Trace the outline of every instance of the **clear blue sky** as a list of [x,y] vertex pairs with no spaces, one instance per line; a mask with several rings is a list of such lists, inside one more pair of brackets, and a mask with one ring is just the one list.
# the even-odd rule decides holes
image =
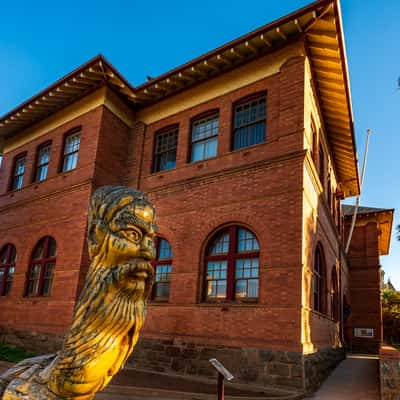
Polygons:
[[[166,1],[90,0],[42,1],[3,1],[0,17],[0,116],[97,54],[101,53],[134,85],[144,82],[147,75],[156,76],[199,55],[309,3],[303,0],[271,1],[253,0],[249,3],[235,0],[204,1],[198,2],[170,0]],[[375,207],[396,208],[400,206],[399,164],[400,142],[399,128],[400,94],[397,90],[397,79],[400,74],[399,23],[400,2],[396,0],[342,0],[342,9],[349,67],[358,151],[362,159],[367,127],[376,132],[372,137],[362,200],[362,204]],[[396,287],[400,290],[400,244],[393,236],[390,255],[382,258],[382,266]],[[395,227],[400,221],[400,213],[395,215]]]

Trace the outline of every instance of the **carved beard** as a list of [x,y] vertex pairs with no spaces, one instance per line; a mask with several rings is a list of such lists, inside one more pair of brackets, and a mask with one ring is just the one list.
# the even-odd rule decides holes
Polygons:
[[[133,259],[130,263],[110,267],[103,264],[101,259],[95,258],[90,266],[82,294],[76,305],[72,324],[61,352],[51,369],[49,379],[49,386],[53,392],[65,396],[68,391],[70,395],[78,394],[70,391],[71,385],[82,387],[83,393],[79,390],[79,396],[85,393],[84,385],[88,385],[97,391],[104,387],[112,377],[116,373],[123,367],[138,339],[139,332],[144,322],[146,299],[152,285],[154,273],[150,262],[141,258]],[[95,364],[100,356],[116,346],[120,346],[121,351],[113,365],[109,366],[106,371],[101,371],[97,380],[93,382],[86,382],[81,379],[86,375],[83,370]],[[137,290],[139,281],[135,280],[136,273],[146,271],[148,275],[145,282],[145,290]]]

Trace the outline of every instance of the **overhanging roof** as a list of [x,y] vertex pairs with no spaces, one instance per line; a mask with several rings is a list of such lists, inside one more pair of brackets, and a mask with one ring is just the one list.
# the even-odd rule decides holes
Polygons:
[[[378,223],[378,228],[380,232],[379,239],[379,255],[385,255],[389,254],[390,243],[393,223],[394,209],[389,209],[370,207],[360,206],[357,211],[357,216],[356,225],[363,225],[367,223],[372,221]],[[346,219],[350,223],[355,210],[355,206],[351,205],[342,205],[343,213]]]
[[273,51],[289,41],[304,38],[310,61],[315,85],[317,90],[326,133],[330,143],[341,188],[345,196],[359,194],[359,179],[350,91],[340,9],[338,0],[320,0],[224,45],[173,70],[136,87],[130,85],[103,56],[98,56],[69,74],[7,114],[0,118],[0,138],[8,137],[41,120],[90,92],[103,85],[108,85],[128,101],[135,110],[155,103],[202,82]]

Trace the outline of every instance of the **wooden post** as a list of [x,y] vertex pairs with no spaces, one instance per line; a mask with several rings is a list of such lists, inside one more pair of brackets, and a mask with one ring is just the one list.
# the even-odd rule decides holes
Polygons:
[[220,400],[224,400],[224,377],[219,371],[218,374],[218,378],[217,399]]

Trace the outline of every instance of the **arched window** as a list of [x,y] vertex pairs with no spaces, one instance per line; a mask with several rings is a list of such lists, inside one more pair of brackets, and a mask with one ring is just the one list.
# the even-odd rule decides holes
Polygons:
[[0,296],[6,296],[10,292],[12,284],[15,267],[16,257],[16,249],[14,245],[10,244],[6,244],[0,251]]
[[38,242],[33,252],[31,263],[28,274],[27,292],[26,293],[27,296],[49,296],[51,292],[54,270],[56,262],[57,248],[56,242],[51,236],[46,236]]
[[324,277],[325,269],[324,258],[322,248],[320,244],[318,244],[315,251],[314,259],[313,282],[313,310],[320,312],[324,312],[324,296],[325,284]]
[[155,273],[155,281],[153,287],[153,294],[152,296],[153,300],[164,301],[168,301],[170,292],[170,280],[172,268],[172,260],[173,256],[172,249],[169,242],[164,239],[159,237],[156,241],[156,258],[153,262]]
[[259,280],[259,244],[254,234],[248,230],[237,226],[232,226],[216,234],[211,240],[206,253],[206,265],[205,300],[210,301],[233,300],[255,300],[258,298]]
[[336,268],[334,265],[332,270],[331,277],[331,315],[334,320],[339,320],[339,289],[337,273]]

